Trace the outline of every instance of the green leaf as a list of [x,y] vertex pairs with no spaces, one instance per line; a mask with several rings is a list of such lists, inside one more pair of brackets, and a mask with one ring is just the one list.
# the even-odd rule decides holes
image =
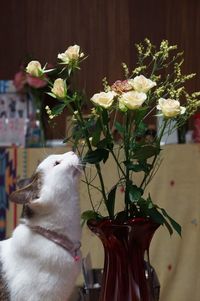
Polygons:
[[106,150],[107,152],[106,151],[103,161],[104,165],[105,164],[109,156],[109,152],[110,151]]
[[110,218],[113,218],[114,216],[115,200],[117,185],[115,185],[111,190],[108,195],[108,200],[107,198],[106,204],[105,204],[109,214]]
[[181,227],[174,219],[169,216],[165,209],[161,208],[160,209],[165,217],[168,219],[172,226],[175,231],[181,236]]
[[141,212],[142,212],[147,216],[148,216],[157,223],[163,225],[165,225],[171,236],[173,233],[173,229],[163,215],[168,216],[166,212],[162,212],[161,214],[158,210],[165,210],[160,208],[152,202],[150,195],[149,195],[146,201],[142,197],[138,202],[138,204],[140,208]]
[[136,110],[135,119],[135,121],[136,127],[144,117],[146,115],[148,107],[141,107],[140,109]]
[[99,142],[96,147],[100,149],[104,148],[108,150],[112,150],[114,145],[111,139],[109,138],[111,137],[106,137],[108,138],[105,138],[100,141]]
[[77,143],[79,139],[84,138],[85,138],[85,133],[83,128],[81,128],[77,125],[73,128],[72,133],[72,135],[73,139],[77,141]]
[[139,161],[143,161],[151,157],[159,154],[160,150],[160,148],[156,146],[152,145],[142,145],[142,146],[136,149],[135,149],[134,153],[133,158],[139,160]]
[[88,151],[86,155],[83,159],[83,163],[97,164],[98,163],[103,160],[104,164],[108,158],[109,154],[109,151],[105,149],[99,149],[101,148],[97,149],[93,151]]
[[139,162],[135,164],[131,163],[130,163],[126,165],[128,169],[135,172],[139,172],[143,171],[145,172],[149,171],[150,164],[148,164],[145,162]]
[[126,211],[121,211],[116,214],[116,219],[115,217],[116,221],[117,221],[121,223],[124,223],[127,219],[127,215]]
[[137,126],[135,130],[134,135],[138,137],[146,135],[145,134],[147,129],[147,125],[145,123],[141,122],[140,122],[138,126]]
[[165,220],[162,214],[154,207],[148,210],[148,212],[149,216],[156,222],[163,225],[165,221]]
[[52,97],[56,99],[58,98],[55,96],[56,95],[50,92],[45,93]]
[[167,219],[165,219],[164,223],[168,230],[171,236],[173,234],[173,230],[169,223],[165,220]]
[[102,131],[100,121],[98,120],[95,125],[95,130],[92,137],[92,145],[96,147],[100,140],[101,134],[101,129]]
[[92,145],[96,147],[99,142],[101,134],[101,131],[97,131],[99,130],[95,131],[95,132],[92,137]]
[[81,214],[82,224],[83,227],[84,223],[91,219],[95,219],[96,220],[102,217],[96,212],[91,210],[87,210],[89,211],[85,211]]
[[99,123],[94,120],[93,118],[88,118],[90,119],[85,119],[85,126],[89,131],[89,132],[93,133],[92,132],[96,131],[96,128],[99,128]]
[[101,148],[99,149],[103,148],[107,148],[108,142],[108,140],[109,139],[106,138],[102,139],[102,140],[98,142],[97,147],[97,148]]
[[107,125],[109,121],[109,117],[108,112],[106,109],[103,109],[102,112],[102,120],[104,125]]
[[43,72],[44,74],[55,71],[56,69],[55,68],[53,69],[43,70]]
[[146,213],[148,209],[147,201],[145,199],[141,197],[138,201],[138,205],[141,211],[146,215],[148,215]]
[[147,206],[148,210],[149,210],[155,207],[155,206],[149,197],[146,202],[147,202]]
[[66,106],[66,104],[64,103],[60,103],[51,109],[52,114],[57,116],[57,115],[61,114]]
[[73,70],[71,66],[68,68],[68,76],[70,77],[72,70]]
[[129,189],[129,197],[131,202],[137,202],[141,197],[143,193],[143,190],[135,185],[132,185]]
[[115,123],[115,128],[116,128],[118,132],[123,134],[125,132],[125,128],[118,122]]
[[173,230],[169,223],[167,221],[161,213],[154,207],[152,209],[148,210],[148,213],[151,218],[156,222],[163,225],[164,224],[167,228],[171,236],[173,234]]

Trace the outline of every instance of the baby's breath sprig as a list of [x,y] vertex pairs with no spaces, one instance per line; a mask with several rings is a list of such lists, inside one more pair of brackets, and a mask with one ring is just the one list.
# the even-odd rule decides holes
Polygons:
[[125,78],[129,79],[127,78],[129,78],[129,73],[130,75],[129,69],[126,63],[123,62],[122,65],[122,67],[124,71]]
[[145,66],[140,66],[135,68],[132,72],[131,77],[134,77],[132,76],[140,74],[143,73],[141,74],[146,73],[144,71],[146,70],[147,66],[143,65]]
[[148,38],[145,38],[144,42],[146,43],[146,49],[144,53],[144,57],[146,58],[150,56],[151,55],[153,50],[155,47],[150,41]]
[[185,97],[187,100],[187,104],[185,118],[187,118],[187,119],[191,117],[200,107],[200,91],[196,92],[192,92],[194,93],[190,94],[185,91],[184,90]]
[[110,86],[109,85],[106,77],[105,76],[102,80],[103,88],[104,86],[104,91],[106,92],[110,91]]
[[57,116],[53,114],[52,111],[48,105],[45,107],[45,109],[50,120],[51,118],[51,120],[55,117]]

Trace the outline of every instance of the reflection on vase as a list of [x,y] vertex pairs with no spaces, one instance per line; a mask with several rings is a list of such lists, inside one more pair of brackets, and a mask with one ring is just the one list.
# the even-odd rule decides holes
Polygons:
[[[125,224],[119,224],[108,219],[100,221],[92,220],[88,221],[88,227],[99,237],[103,244],[105,256],[104,269],[101,292],[99,301],[157,301],[159,292],[158,289],[159,286],[153,270],[150,266],[149,263],[145,264],[144,257],[146,251],[148,256],[150,243],[154,233],[159,226],[158,224],[148,219],[140,218],[137,218],[130,220]],[[155,290],[155,286],[157,286],[157,291]],[[154,276],[154,280],[153,282],[152,276]]]

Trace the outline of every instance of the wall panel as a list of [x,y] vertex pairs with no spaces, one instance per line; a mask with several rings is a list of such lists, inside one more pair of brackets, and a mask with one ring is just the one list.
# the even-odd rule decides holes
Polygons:
[[200,85],[200,62],[199,58],[200,48],[200,2],[196,0],[154,0],[150,1],[142,0],[67,0],[10,0],[1,2],[0,33],[1,38],[0,57],[0,79],[12,79],[20,64],[28,55],[38,59],[43,63],[55,63],[57,54],[65,49],[70,45],[76,43],[80,45],[85,53],[88,54],[88,58],[82,65],[82,71],[76,78],[77,85],[85,89],[89,96],[102,89],[102,78],[106,76],[110,82],[120,78],[122,74],[121,63],[123,61],[133,66],[135,61],[134,43],[139,42],[148,36],[156,45],[163,39],[168,39],[172,43],[177,43],[185,52],[186,61],[184,67],[185,72],[196,72],[198,76],[189,86],[189,88],[198,90]]

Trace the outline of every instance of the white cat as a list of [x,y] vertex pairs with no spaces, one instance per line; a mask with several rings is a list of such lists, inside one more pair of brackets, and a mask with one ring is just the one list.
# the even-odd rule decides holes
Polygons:
[[81,264],[79,251],[81,235],[80,218],[78,183],[80,173],[79,166],[79,159],[72,151],[61,155],[52,155],[46,158],[38,167],[31,183],[25,187],[14,192],[10,198],[13,202],[24,204],[24,217],[21,222],[14,231],[12,237],[0,243],[0,261],[1,265],[0,294],[0,301],[67,301],[73,289],[77,277],[80,271]]

